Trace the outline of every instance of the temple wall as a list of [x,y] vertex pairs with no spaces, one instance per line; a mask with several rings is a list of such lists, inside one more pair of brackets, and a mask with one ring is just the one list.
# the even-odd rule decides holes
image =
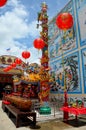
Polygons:
[[[74,19],[74,24],[72,28],[66,31],[62,31],[59,29],[57,27],[55,23],[56,21],[56,15],[49,23],[49,40],[48,44],[49,56],[49,60],[50,58],[49,64],[51,68],[50,74],[55,80],[55,84],[51,86],[50,96],[53,97],[60,97],[58,96],[59,94],[62,98],[64,91],[64,77],[63,73],[64,69],[65,71],[66,84],[65,85],[68,93],[68,97],[73,98],[83,98],[84,102],[86,99],[85,100],[86,96],[86,0],[72,0],[58,13],[67,12],[71,13]],[[64,63],[64,67],[63,67],[62,63]]]

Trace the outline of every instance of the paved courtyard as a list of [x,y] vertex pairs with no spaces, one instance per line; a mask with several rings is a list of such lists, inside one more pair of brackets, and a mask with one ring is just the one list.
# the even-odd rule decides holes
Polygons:
[[[54,111],[54,109],[52,109],[52,113],[49,115],[40,115],[37,111],[37,124],[35,128],[28,126],[24,126],[17,128],[15,126],[11,119],[10,120],[5,112],[4,113],[1,107],[1,100],[0,103],[0,130],[35,130],[33,129],[42,130],[80,130],[78,129],[82,130],[86,130],[85,122],[83,125],[85,126],[80,126],[76,127],[72,125],[65,123],[62,121],[62,116],[63,116],[61,111]],[[73,123],[74,125],[74,120]]]

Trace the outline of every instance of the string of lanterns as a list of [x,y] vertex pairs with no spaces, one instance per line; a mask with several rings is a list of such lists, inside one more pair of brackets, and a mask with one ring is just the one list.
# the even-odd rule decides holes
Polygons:
[[[20,58],[16,58],[14,62],[15,63],[11,63],[13,64],[7,66],[7,67],[2,70],[5,72],[7,72],[14,68],[18,65],[21,65],[22,64],[22,60]],[[22,53],[22,57],[26,59],[30,57],[30,52],[28,51],[23,51]]]

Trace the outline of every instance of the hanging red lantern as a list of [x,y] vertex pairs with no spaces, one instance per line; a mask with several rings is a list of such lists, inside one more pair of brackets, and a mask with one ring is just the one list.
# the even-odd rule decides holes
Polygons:
[[16,63],[12,63],[11,65],[13,68],[16,67]]
[[6,68],[3,69],[4,72],[7,72],[8,70],[7,66]]
[[56,25],[57,25],[59,29],[65,30],[70,29],[73,25],[73,18],[71,14],[66,12],[64,13],[62,13],[57,16],[56,21]]
[[0,7],[4,6],[6,4],[7,0],[0,0]]
[[17,64],[21,64],[22,62],[23,61],[19,58],[16,58],[15,63]]
[[26,59],[30,57],[30,52],[27,51],[23,51],[22,53],[22,57]]
[[10,65],[7,67],[8,71],[12,69],[13,67]]
[[10,65],[3,69],[4,72],[6,72],[12,69],[12,66]]
[[33,44],[36,49],[43,49],[45,46],[45,42],[42,40],[44,39],[38,38],[34,40]]

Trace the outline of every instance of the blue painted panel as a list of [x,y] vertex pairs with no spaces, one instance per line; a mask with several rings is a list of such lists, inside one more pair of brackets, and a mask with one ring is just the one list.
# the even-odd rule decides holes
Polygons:
[[[51,72],[54,76],[56,81],[56,85],[55,83],[53,87],[51,84],[51,93],[59,93],[57,92],[63,93],[64,91],[64,87],[68,88],[67,89],[68,93],[73,94],[78,94],[82,93],[81,84],[80,69],[80,65],[79,56],[78,52],[76,52],[68,56],[56,61],[51,63],[50,65],[52,69]],[[58,90],[58,91],[55,90],[59,89]],[[64,79],[65,76],[65,81]],[[64,85],[65,83],[65,86]]]
[[86,0],[76,0],[76,4],[75,2],[76,6],[76,12],[78,23],[77,22],[79,30],[78,34],[79,32],[80,44],[81,46],[86,45]]
[[86,93],[86,48],[85,48],[81,50],[82,62],[82,71],[83,69],[82,73],[83,71],[83,76],[84,88],[84,93]]
[[49,53],[52,53],[51,48],[52,45],[54,45],[54,51],[55,51],[54,55],[53,59],[51,56],[50,59],[51,61],[55,59],[54,58],[58,58],[62,55],[62,51],[65,55],[66,54],[78,48],[76,33],[75,26],[75,16],[74,16],[75,14],[73,6],[73,2],[72,1],[67,5],[66,6],[61,12],[67,12],[71,13],[74,19],[74,24],[72,28],[68,30],[64,31],[63,29],[63,31],[59,29],[58,30],[58,26],[57,28],[55,23],[56,19],[56,16],[49,24],[49,40],[48,44],[49,48]]

